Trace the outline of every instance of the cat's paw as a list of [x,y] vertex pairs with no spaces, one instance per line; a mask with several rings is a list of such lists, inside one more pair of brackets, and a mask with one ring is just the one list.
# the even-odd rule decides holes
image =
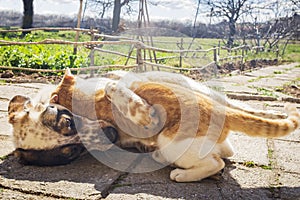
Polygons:
[[182,169],[175,168],[177,169],[172,170],[170,174],[170,179],[177,182],[187,182],[189,181],[187,175],[186,170]]

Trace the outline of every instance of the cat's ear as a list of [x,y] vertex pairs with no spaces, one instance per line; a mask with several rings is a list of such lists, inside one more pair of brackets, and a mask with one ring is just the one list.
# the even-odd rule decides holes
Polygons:
[[74,76],[71,72],[70,68],[66,68],[65,73],[63,79],[66,80],[73,80],[74,78]]
[[50,99],[50,103],[58,103],[59,99],[59,96],[56,94],[52,94],[51,98]]

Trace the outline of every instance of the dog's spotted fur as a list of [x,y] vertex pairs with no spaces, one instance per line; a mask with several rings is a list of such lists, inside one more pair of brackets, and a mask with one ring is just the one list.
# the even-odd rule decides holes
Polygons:
[[[113,83],[109,80],[104,84],[94,85],[91,91],[87,90],[89,82],[75,78],[68,71],[62,81],[52,95],[52,102],[62,105],[69,109],[74,113],[92,120],[100,119],[112,124],[117,130],[119,135],[118,144],[125,147],[139,143],[152,150],[154,148],[153,158],[158,161],[172,163],[179,167],[171,172],[170,179],[180,182],[200,180],[216,173],[224,167],[223,157],[230,157],[233,153],[230,143],[226,138],[230,131],[241,131],[251,136],[272,137],[279,137],[287,135],[299,126],[300,116],[294,105],[286,104],[287,118],[277,113],[246,110],[229,101],[223,100],[221,96],[205,92],[193,85],[189,88],[183,87],[186,82],[180,82],[177,75],[169,74],[164,77],[141,75],[135,75],[128,81]],[[95,134],[93,130],[87,130],[88,133]]]
[[13,136],[16,149],[15,153],[25,163],[41,165],[50,165],[65,164],[77,158],[85,150],[81,142],[89,141],[89,148],[93,148],[105,150],[111,146],[111,141],[115,142],[117,138],[117,133],[111,124],[102,120],[94,121],[78,116],[74,115],[67,109],[59,105],[52,104],[48,105],[40,104],[33,105],[29,97],[18,95],[11,99],[8,109],[9,121],[13,127]]

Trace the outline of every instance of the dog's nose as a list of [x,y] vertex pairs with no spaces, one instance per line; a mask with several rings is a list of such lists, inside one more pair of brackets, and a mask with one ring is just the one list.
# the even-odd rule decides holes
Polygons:
[[57,113],[57,109],[54,105],[51,105],[47,106],[46,112],[50,114],[56,114]]

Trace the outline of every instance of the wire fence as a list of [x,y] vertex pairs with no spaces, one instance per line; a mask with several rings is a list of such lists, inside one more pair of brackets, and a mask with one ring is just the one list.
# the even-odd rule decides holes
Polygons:
[[[68,28],[54,28],[44,27],[42,28],[21,29],[9,30],[0,30],[0,34],[13,32],[34,31],[73,31],[79,33],[90,34],[90,41],[72,41],[52,39],[51,38],[40,41],[32,41],[28,42],[20,41],[16,41],[0,40],[0,46],[27,45],[48,45],[52,44],[65,45],[73,45],[75,50],[79,45],[86,48],[90,51],[89,56],[90,62],[89,67],[77,69],[70,69],[74,71],[83,71],[88,70],[92,72],[96,70],[113,68],[116,69],[134,69],[139,72],[143,71],[154,70],[189,71],[187,72],[200,71],[212,65],[218,65],[223,62],[234,62],[239,61],[243,64],[249,52],[254,52],[257,54],[264,51],[264,46],[252,46],[245,44],[237,47],[231,48],[226,47],[219,44],[207,49],[202,49],[199,46],[195,49],[187,48],[183,47],[188,43],[190,48],[192,45],[183,38],[178,38],[179,40],[173,44],[179,49],[171,49],[156,47],[148,44],[153,44],[153,40],[150,41],[148,37],[140,35],[136,37],[130,36],[116,36],[100,34],[98,30],[92,29]],[[122,57],[126,57],[127,61],[122,65],[110,65],[96,66],[95,61],[96,52],[105,53]],[[27,71],[44,72],[59,72],[63,70],[41,69],[34,69],[6,66],[0,66],[0,69],[15,69]],[[123,52],[115,50],[111,50],[103,48],[106,45],[129,45],[131,49],[127,52]],[[198,60],[205,59],[206,63],[202,65],[195,65],[184,67],[183,60],[188,60],[191,59]],[[177,60],[173,67],[162,62],[169,59]],[[156,43],[169,44],[173,43],[170,41],[162,41],[154,40]],[[278,47],[274,50],[276,53],[276,58],[280,57]],[[157,52],[164,53],[165,56],[157,57]],[[130,60],[135,60],[135,64],[129,64],[128,60]]]

